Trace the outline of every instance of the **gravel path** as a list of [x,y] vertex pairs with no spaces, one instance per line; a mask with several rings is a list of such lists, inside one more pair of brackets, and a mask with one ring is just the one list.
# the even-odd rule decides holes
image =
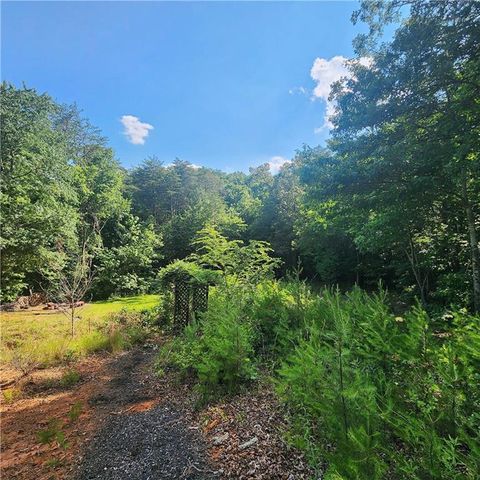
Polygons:
[[189,423],[180,403],[166,399],[160,382],[152,372],[153,351],[135,350],[121,356],[113,365],[113,377],[106,385],[105,390],[93,397],[91,402],[99,412],[99,418],[105,418],[89,444],[86,453],[80,462],[77,480],[133,480],[176,479],[207,480],[220,478],[210,468],[206,461],[206,448],[201,437]]

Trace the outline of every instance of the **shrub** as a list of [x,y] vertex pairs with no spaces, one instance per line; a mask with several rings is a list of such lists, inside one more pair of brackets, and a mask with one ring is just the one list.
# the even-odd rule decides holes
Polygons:
[[282,358],[293,350],[302,334],[305,324],[311,321],[310,317],[315,314],[315,306],[316,298],[303,282],[293,280],[288,282],[272,281],[264,281],[257,285],[248,302],[246,302],[247,312],[255,331],[255,343],[256,351],[274,360]]
[[[379,419],[372,415],[376,408],[375,388],[367,373],[364,377],[354,361],[351,339],[354,328],[354,321],[347,308],[342,305],[339,293],[324,292],[321,302],[321,317],[309,327],[307,339],[301,340],[294,352],[279,370],[278,390],[280,397],[287,401],[295,413],[293,439],[297,446],[307,448],[310,458],[314,462],[326,457],[330,463],[330,474],[347,475],[346,478],[381,478],[386,466],[378,454],[380,448],[379,437],[371,433],[376,432]],[[335,444],[335,450],[330,452],[329,445]]]
[[134,312],[123,310],[115,314],[111,315],[109,321],[104,328],[105,333],[109,339],[109,351],[115,352],[132,346],[141,343],[155,330],[158,319],[158,312],[156,308],[153,310],[147,310],[140,312]]
[[193,321],[185,327],[181,336],[175,338],[163,345],[159,352],[156,363],[157,374],[163,374],[165,368],[172,367],[176,369],[184,379],[189,376],[195,376],[197,371],[196,368],[198,361],[202,354],[203,345],[200,340],[201,336],[200,325],[200,321]]
[[243,381],[254,378],[255,370],[252,363],[253,359],[252,330],[250,325],[246,318],[242,315],[241,300],[234,295],[230,295],[226,292],[221,292],[212,299],[211,306],[205,314],[202,322],[203,334],[201,338],[202,354],[199,359],[197,369],[199,380],[207,390],[216,386],[221,386],[230,392],[236,390]]
[[428,316],[421,308],[414,308],[403,317],[396,317],[389,312],[385,294],[369,295],[356,289],[344,296],[337,292],[323,292],[316,309],[318,316],[315,322],[307,325],[305,333],[295,350],[282,365],[278,372],[277,390],[292,412],[291,441],[305,450],[315,464],[327,458],[329,466],[326,478],[351,479],[399,478],[418,479],[473,479],[480,468],[479,452],[480,446],[480,417],[476,409],[480,393],[479,362],[480,331],[478,321],[459,313],[454,314],[448,332],[436,332],[431,330]]
[[294,304],[294,298],[279,282],[269,281],[265,281],[256,286],[256,288],[252,296],[251,307],[249,314],[255,329],[255,342],[256,350],[265,355],[273,355],[278,354],[286,348],[286,344],[293,339],[295,333],[292,327],[291,322],[292,318],[291,314]]
[[238,296],[224,290],[217,290],[215,295],[211,296],[209,308],[199,319],[186,326],[182,335],[170,342],[161,349],[157,363],[157,367],[161,373],[165,367],[173,366],[179,370],[183,375],[192,374],[198,379],[201,391],[205,394],[216,390],[230,392],[235,391],[244,382],[255,377],[255,369],[253,363],[253,332],[250,324],[242,312],[242,301]]

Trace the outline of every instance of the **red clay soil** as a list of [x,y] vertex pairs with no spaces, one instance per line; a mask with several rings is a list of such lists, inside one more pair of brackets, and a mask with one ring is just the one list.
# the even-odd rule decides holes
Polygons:
[[[43,370],[22,381],[23,396],[10,405],[2,404],[1,478],[7,480],[37,480],[89,478],[88,462],[101,462],[101,448],[108,450],[112,443],[107,435],[112,423],[122,428],[143,415],[162,415],[162,408],[176,413],[185,430],[197,433],[194,439],[184,433],[182,440],[185,444],[184,454],[193,443],[201,446],[198,466],[204,461],[203,471],[209,473],[198,478],[292,480],[322,477],[310,469],[302,455],[287,445],[282,436],[286,426],[284,413],[268,385],[261,384],[254,389],[198,411],[194,407],[197,397],[191,385],[180,384],[169,374],[159,379],[153,372],[154,350],[144,351],[137,350],[114,356],[94,356],[73,366],[81,375],[81,381],[73,387],[61,388],[59,380],[64,369],[60,368]],[[45,445],[38,442],[38,431],[47,428],[52,418],[61,422],[67,445],[66,449],[55,441]],[[80,417],[73,421],[68,419],[71,408],[80,402],[82,406]],[[168,426],[163,427],[160,418],[157,432],[168,430]],[[197,478],[194,464],[192,474],[181,478]],[[119,474],[108,478],[128,478]],[[104,456],[107,462],[110,455],[107,450]],[[178,436],[182,432],[179,423]],[[104,478],[98,475],[91,478]]]
[[[112,378],[111,368],[112,356],[94,356],[75,365],[75,369],[82,376],[79,384],[69,389],[62,389],[58,380],[63,369],[55,368],[38,371],[20,384],[22,398],[16,400],[10,405],[2,404],[1,472],[4,479],[41,480],[71,478],[74,465],[83,445],[89,440],[99,420],[97,414],[93,415],[95,408],[91,406],[90,400],[102,390],[107,382]],[[61,422],[64,435],[68,444],[67,448],[63,448],[55,441],[49,444],[40,444],[37,435],[39,431],[47,428],[51,419],[57,419]],[[81,402],[81,414],[74,422],[68,418],[72,406]]]

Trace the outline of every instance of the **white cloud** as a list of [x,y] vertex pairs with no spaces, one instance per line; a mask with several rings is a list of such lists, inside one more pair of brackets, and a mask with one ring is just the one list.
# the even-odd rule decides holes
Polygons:
[[[330,60],[323,58],[316,58],[312,66],[310,73],[312,79],[316,82],[316,86],[313,91],[312,99],[322,99],[326,105],[326,110],[324,118],[324,123],[321,127],[315,128],[314,133],[320,133],[326,129],[330,129],[334,126],[329,119],[335,112],[335,104],[329,98],[332,89],[332,85],[343,77],[351,78],[352,74],[346,65],[347,59],[341,55],[332,57]],[[370,66],[372,62],[371,58],[365,57],[359,58],[359,63],[364,66]]]
[[273,175],[277,174],[280,170],[286,163],[290,163],[290,161],[285,158],[281,156],[272,156],[268,163],[270,170]]
[[[195,170],[203,168],[201,165],[193,164],[189,163],[191,164],[188,164],[188,167],[193,169]],[[170,163],[165,165],[165,168],[170,168],[174,167],[174,163]]]
[[306,95],[308,94],[308,90],[305,87],[301,86],[300,87],[296,87],[289,89],[289,94],[292,95],[298,94],[301,95]]
[[135,145],[144,144],[150,130],[155,129],[152,125],[140,121],[138,117],[131,115],[123,115],[120,120],[124,127],[124,135],[127,137],[128,141]]

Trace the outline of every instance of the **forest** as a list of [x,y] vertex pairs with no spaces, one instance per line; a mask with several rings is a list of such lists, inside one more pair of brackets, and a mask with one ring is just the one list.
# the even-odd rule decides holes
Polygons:
[[[287,413],[289,445],[301,451],[318,479],[479,479],[480,459],[480,2],[396,0],[389,2],[364,1],[352,20],[368,26],[368,32],[355,37],[355,57],[347,64],[352,75],[335,83],[330,99],[336,107],[330,118],[333,127],[326,146],[299,145],[295,156],[273,175],[267,163],[243,172],[226,173],[177,158],[168,163],[153,155],[134,168],[124,168],[106,139],[76,105],[59,104],[51,93],[5,82],[1,86],[1,300],[4,307],[35,292],[70,306],[73,338],[75,305],[143,295],[160,295],[160,306],[141,321],[169,333],[159,348],[154,369],[159,376],[177,375],[181,382],[193,382],[200,403],[207,406],[266,381]],[[185,323],[176,321],[172,283],[209,287],[208,308],[188,313]],[[391,39],[385,37],[384,28],[397,24]]]

